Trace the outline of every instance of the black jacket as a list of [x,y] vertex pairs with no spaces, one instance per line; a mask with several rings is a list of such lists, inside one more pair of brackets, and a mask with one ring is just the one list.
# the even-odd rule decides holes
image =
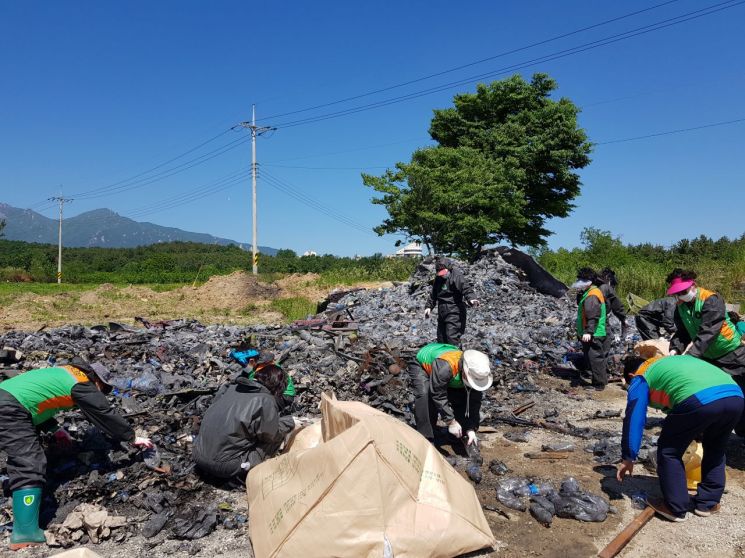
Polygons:
[[605,299],[606,315],[608,318],[612,313],[625,327],[626,319],[626,312],[622,302],[618,297],[613,286],[607,283],[602,283],[599,287]]
[[132,441],[135,437],[135,433],[128,421],[113,409],[106,397],[92,382],[81,382],[72,387],[71,397],[86,419],[112,438],[118,441]]
[[292,417],[279,418],[280,405],[272,394],[262,384],[241,375],[236,381],[220,391],[205,414],[193,448],[195,461],[201,470],[218,477],[229,478],[241,473],[241,463],[250,462],[252,467],[257,465],[277,451],[286,434],[292,430]]
[[676,332],[675,317],[677,305],[675,297],[665,297],[651,302],[645,306],[638,312],[638,316],[652,323],[658,328],[664,329],[667,333],[672,333]]
[[[589,334],[594,335],[602,314],[602,308],[599,299],[595,296],[588,296],[585,300],[583,304],[585,323],[583,334]],[[579,304],[586,291],[577,294],[577,303]],[[607,329],[607,313],[606,315],[606,331]]]
[[466,280],[463,274],[458,268],[452,267],[448,267],[450,273],[445,277],[436,276],[433,285],[432,291],[428,303],[428,308],[433,308],[437,305],[454,305],[465,308],[465,303],[476,298],[473,290],[471,286]]
[[[670,349],[674,349],[681,355],[691,341],[692,345],[687,354],[700,358],[720,333],[722,325],[726,316],[726,310],[725,303],[721,296],[715,294],[704,300],[701,310],[701,324],[695,338],[691,338],[677,310],[674,315],[675,333],[671,340]],[[679,303],[690,305],[692,308],[696,300],[689,303]]]

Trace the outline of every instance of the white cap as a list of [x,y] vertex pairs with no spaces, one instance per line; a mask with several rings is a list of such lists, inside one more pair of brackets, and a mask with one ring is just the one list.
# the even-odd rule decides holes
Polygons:
[[466,350],[463,354],[463,379],[465,383],[469,387],[478,391],[486,391],[492,384],[493,380],[488,356],[480,351],[472,350]]

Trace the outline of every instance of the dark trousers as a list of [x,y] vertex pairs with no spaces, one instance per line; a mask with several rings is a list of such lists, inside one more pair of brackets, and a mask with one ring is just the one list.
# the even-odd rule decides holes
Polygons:
[[37,487],[43,487],[45,483],[46,463],[46,457],[40,443],[38,435],[30,414],[12,395],[5,391],[0,389],[0,451],[4,451],[7,455],[7,471],[9,478],[9,490],[14,491],[22,488]]
[[688,510],[689,500],[685,470],[682,457],[689,444],[700,435],[703,444],[702,479],[698,486],[695,504],[698,509],[708,509],[720,502],[725,485],[725,447],[730,433],[739,420],[743,410],[743,399],[739,397],[728,397],[702,405],[694,395],[672,409],[664,421],[658,443],[657,459],[658,463],[657,470],[663,495],[671,511],[677,515],[682,515]]
[[[434,433],[438,417],[438,412],[431,395],[431,387],[430,378],[418,363],[410,363],[408,369],[411,387],[415,397],[414,406],[414,412],[417,431],[430,440],[434,440]],[[483,394],[479,391],[462,388],[447,388],[447,396],[455,418],[461,425],[464,433],[469,430],[477,431],[480,421],[480,411]]]
[[[717,360],[703,359],[718,367],[732,376],[740,388],[745,392],[745,346],[741,345],[740,347],[724,355]],[[745,438],[745,412],[735,427],[736,434]]]
[[611,345],[611,339],[609,335],[604,337],[593,337],[589,343],[582,342],[582,348],[585,359],[585,366],[591,372],[592,378],[592,384],[596,386],[604,386],[608,384],[607,367],[608,357]]
[[437,343],[444,343],[460,347],[461,338],[465,331],[466,323],[466,308],[453,304],[438,304]]

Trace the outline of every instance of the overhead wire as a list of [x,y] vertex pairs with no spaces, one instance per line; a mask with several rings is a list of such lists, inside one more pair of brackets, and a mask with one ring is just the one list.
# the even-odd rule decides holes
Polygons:
[[304,112],[315,110],[374,95],[417,83],[480,64],[523,51],[584,32],[663,7],[667,5],[679,2],[681,0],[669,0],[652,6],[625,14],[546,39],[506,51],[484,58],[400,83],[371,91],[301,109],[275,114],[262,118],[262,122]]
[[341,117],[394,104],[432,94],[487,78],[494,77],[545,62],[556,60],[584,52],[683,23],[736,7],[743,4],[745,0],[728,0],[719,3],[627,31],[592,41],[536,58],[507,66],[492,71],[407,94],[334,112],[276,124],[277,128],[284,129]]
[[669,135],[716,127],[721,126],[745,122],[745,117],[731,120],[712,123],[702,125],[693,127],[677,129],[654,133],[638,136],[600,142],[596,142],[595,145],[607,145],[635,141]]
[[284,193],[295,200],[336,221],[366,234],[374,235],[372,230],[360,225],[359,221],[340,212],[307,195],[286,181],[275,176],[263,170],[261,174],[263,182]]

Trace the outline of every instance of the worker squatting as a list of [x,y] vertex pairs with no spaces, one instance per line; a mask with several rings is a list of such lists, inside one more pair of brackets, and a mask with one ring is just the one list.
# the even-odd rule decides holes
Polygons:
[[[649,405],[667,412],[658,443],[658,473],[664,499],[650,503],[663,517],[682,522],[689,511],[705,517],[718,511],[724,487],[725,445],[732,428],[744,435],[742,382],[745,372],[745,348],[741,342],[744,325],[737,316],[727,316],[722,297],[697,285],[692,271],[675,270],[668,278],[668,298],[648,304],[636,318],[642,336],[672,334],[670,355],[644,361],[631,356],[625,360],[625,374],[629,384],[627,407],[623,425],[622,457],[617,475],[620,482],[633,470]],[[76,358],[66,364],[26,372],[0,383],[0,450],[6,452],[14,521],[9,547],[13,550],[46,542],[38,520],[47,465],[39,437],[45,430],[60,447],[71,447],[71,436],[53,418],[58,412],[78,407],[86,419],[114,440],[130,444],[139,451],[154,447],[148,438],[137,436],[125,418],[114,412],[105,395],[111,391],[111,374],[103,365]],[[465,277],[447,258],[436,259],[436,276],[424,316],[438,307],[437,340],[420,348],[409,363],[408,374],[413,395],[416,430],[433,443],[462,442],[469,455],[477,451],[481,400],[493,381],[489,357],[478,350],[461,348],[460,342],[466,326],[467,307],[480,304]],[[198,472],[205,477],[241,486],[252,469],[278,452],[287,436],[305,422],[288,414],[296,394],[292,380],[270,353],[240,345],[229,354],[245,368],[235,380],[221,387],[203,418],[192,448]],[[588,389],[605,390],[610,336],[608,317],[613,313],[620,319],[624,336],[626,316],[615,292],[616,276],[609,268],[598,274],[586,267],[577,273],[578,309],[575,329],[583,348]],[[702,480],[693,499],[688,497],[682,454],[694,438],[703,442]]]

